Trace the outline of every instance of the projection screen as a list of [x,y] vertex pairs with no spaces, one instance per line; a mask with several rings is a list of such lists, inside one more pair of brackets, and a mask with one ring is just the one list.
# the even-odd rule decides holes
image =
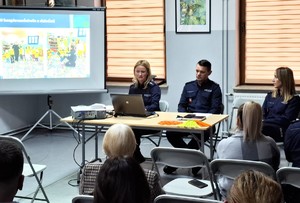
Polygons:
[[0,94],[39,94],[89,92],[99,92],[106,91],[105,79],[106,71],[106,33],[105,8],[38,8],[10,7],[0,7],[0,34],[1,50],[2,56],[0,60]]

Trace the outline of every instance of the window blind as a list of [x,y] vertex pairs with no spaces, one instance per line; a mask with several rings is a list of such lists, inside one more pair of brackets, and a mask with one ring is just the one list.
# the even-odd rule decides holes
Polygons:
[[120,81],[131,80],[133,77],[133,68],[136,62],[141,59],[148,60],[151,66],[152,75],[156,75],[156,78],[160,79],[165,79],[165,44],[164,21],[164,0],[106,0],[107,14],[107,81]]
[[271,84],[274,74],[275,69],[282,66],[290,67],[293,70],[295,78],[297,84],[300,84],[300,28],[299,24],[300,20],[300,0],[244,0],[241,4],[242,8],[240,9],[242,18],[241,31],[240,35],[242,39],[241,43],[241,65],[242,83],[247,84]]

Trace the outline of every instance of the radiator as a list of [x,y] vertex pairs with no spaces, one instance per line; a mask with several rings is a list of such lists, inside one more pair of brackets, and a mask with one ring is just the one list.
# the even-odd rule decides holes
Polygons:
[[233,96],[233,100],[238,99],[236,98],[243,99],[245,101],[253,101],[258,103],[262,105],[266,95],[266,93],[234,93]]
[[235,129],[236,125],[236,122],[237,110],[240,105],[248,101],[253,101],[258,103],[261,105],[262,105],[266,95],[265,93],[234,93],[233,95],[229,95],[231,96],[228,102],[229,102],[229,106],[230,106],[230,102],[231,104],[231,108],[229,107],[229,108],[228,111],[229,117],[227,125],[227,132],[231,131],[231,130]]

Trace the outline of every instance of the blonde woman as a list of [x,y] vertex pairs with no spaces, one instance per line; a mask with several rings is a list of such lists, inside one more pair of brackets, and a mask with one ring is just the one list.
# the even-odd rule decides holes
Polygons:
[[280,67],[275,70],[273,81],[274,90],[266,95],[263,105],[263,134],[271,137],[277,142],[283,142],[285,132],[291,122],[295,120],[298,116],[300,109],[300,99],[298,95],[296,95],[295,84],[293,72],[290,68],[286,67]]
[[[218,144],[217,149],[217,154],[218,158],[225,159],[237,159],[258,161],[262,161],[267,163],[273,167],[275,171],[278,169],[280,161],[280,152],[274,140],[271,138],[262,134],[261,130],[262,126],[262,109],[259,103],[252,102],[247,102],[239,107],[237,115],[237,129],[234,135],[226,139],[224,139]],[[228,191],[232,184],[233,180],[229,179],[225,177],[219,177],[218,181],[221,191],[222,196],[226,197]]]
[[[110,127],[106,132],[103,139],[103,148],[104,152],[108,158],[128,157],[132,157],[134,153],[136,147],[136,143],[135,136],[131,128],[127,125],[119,123],[120,124],[115,124]],[[97,162],[93,162],[95,163],[90,163],[86,164],[84,168],[81,176],[79,193],[81,194],[92,195],[93,193],[97,175],[103,163]],[[164,193],[160,185],[158,175],[155,171],[144,169],[145,174],[150,188],[151,197],[152,201],[157,196]]]
[[118,157],[133,156],[133,153],[136,147],[136,142],[134,134],[132,130],[128,125],[123,124],[119,123],[121,124],[115,124],[110,127],[106,132],[103,139],[103,150],[107,157]]
[[283,196],[280,184],[275,181],[262,173],[257,171],[249,170],[239,175],[235,180],[230,190],[227,200],[224,201],[224,203],[283,203]]
[[[134,76],[133,80],[133,84],[129,87],[129,94],[142,94],[143,99],[145,108],[148,112],[160,111],[159,107],[159,103],[161,96],[161,90],[159,86],[153,81],[153,77],[151,72],[150,63],[146,60],[140,60],[136,62],[136,63],[133,70]],[[140,149],[140,139],[142,135],[153,134],[159,132],[159,131],[139,129],[134,129],[134,133],[136,138],[137,145],[136,149],[134,153],[134,158],[140,163],[144,162],[145,160],[144,156],[141,154]]]

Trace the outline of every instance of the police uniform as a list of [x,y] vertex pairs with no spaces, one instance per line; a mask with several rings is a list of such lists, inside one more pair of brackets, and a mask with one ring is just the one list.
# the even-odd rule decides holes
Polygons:
[[[142,94],[143,99],[145,108],[148,111],[160,111],[159,107],[159,103],[161,96],[161,90],[159,86],[153,81],[150,81],[145,89],[143,85],[138,85],[136,88],[135,84],[132,84],[129,89],[129,94]],[[134,129],[133,129],[135,136],[137,144],[134,154],[134,158],[140,163],[144,162],[146,160],[145,159],[142,154],[141,155],[139,144],[140,146],[140,139],[142,135],[153,134],[159,132],[159,131],[152,130]]]
[[[221,90],[219,85],[213,81],[208,78],[205,82],[200,85],[198,84],[197,80],[191,81],[186,83],[183,89],[180,100],[178,106],[178,112],[204,113],[221,114],[222,99],[222,95]],[[167,131],[166,135],[168,140],[174,147],[181,148],[199,149],[198,143],[193,139],[187,144],[184,142],[183,137],[190,135],[189,133],[183,133],[173,132]],[[205,141],[207,141],[209,137],[209,131],[205,131]],[[194,134],[200,138],[201,134]]]
[[[288,162],[292,162],[292,167],[300,167],[300,121],[297,121],[292,124],[291,123],[286,131],[286,133],[284,139],[284,149],[286,158]],[[282,186],[285,202],[289,203],[292,202],[300,202],[300,189],[291,185],[287,184],[282,185]]]
[[196,113],[194,112],[205,113],[220,114],[221,112],[222,96],[221,90],[218,84],[213,81],[209,79],[208,79],[200,86],[196,80],[186,83],[183,89],[180,100],[178,106],[178,112],[189,112]]
[[283,98],[278,96],[279,97],[272,97],[272,92],[269,92],[266,96],[263,105],[263,134],[264,134],[271,137],[276,141],[278,142],[282,142],[286,130],[292,121],[294,121],[298,116],[300,109],[300,99],[298,95],[296,95],[286,103],[283,102]]
[[161,96],[161,92],[160,88],[154,81],[150,81],[148,84],[147,88],[145,90],[143,85],[138,85],[136,88],[135,84],[132,84],[129,89],[129,94],[142,94],[145,107],[147,111],[159,111],[159,103]]

